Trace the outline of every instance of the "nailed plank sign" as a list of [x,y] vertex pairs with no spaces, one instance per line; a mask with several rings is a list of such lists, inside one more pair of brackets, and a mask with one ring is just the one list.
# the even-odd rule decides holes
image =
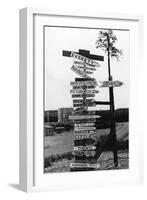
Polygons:
[[76,129],[75,134],[95,134],[95,132],[91,130],[77,130]]
[[123,85],[123,83],[119,81],[103,81],[105,82],[100,82],[100,87],[119,87]]
[[73,86],[97,86],[98,85],[96,81],[97,80],[93,80],[91,81],[80,81],[70,82],[70,85]]
[[[84,94],[72,94],[72,98],[83,98],[83,96]],[[95,97],[95,94],[85,94],[85,98],[86,97]]]
[[75,131],[82,130],[96,130],[96,128],[94,127],[87,127],[83,126],[85,127],[75,127]]
[[74,90],[73,89],[69,91],[71,92],[69,93],[74,94],[83,94],[85,92],[87,94],[92,94],[99,93],[99,91],[97,90],[89,90],[83,91],[85,90],[81,89]]
[[83,158],[83,156],[90,157],[94,157],[96,153],[95,151],[89,151],[91,150],[87,151],[77,151],[73,152],[73,155],[80,156],[78,157],[82,156]]
[[96,69],[97,68],[87,67],[80,65],[76,65],[78,68],[88,70],[95,71]]
[[[96,103],[86,102],[86,104],[85,105],[89,107],[93,107],[96,106]],[[73,107],[79,107],[83,106],[83,104],[73,104]]]
[[97,163],[91,164],[89,163],[71,163],[70,166],[72,168],[92,168],[97,169],[101,166]]
[[[74,104],[79,103],[83,103],[83,100],[81,99],[74,99],[73,102]],[[86,99],[86,103],[94,103],[96,101],[93,99]]]
[[96,124],[94,123],[82,123],[80,124],[75,124],[75,127],[81,127],[94,126]]
[[87,146],[76,146],[74,147],[74,151],[82,151],[95,150],[97,148],[94,146],[91,145]]
[[79,120],[86,119],[92,119],[99,118],[102,116],[96,115],[73,115],[69,116],[69,119],[74,120],[78,120],[81,119]]
[[70,56],[74,58],[84,62],[85,64],[89,64],[95,67],[100,67],[100,64],[97,62],[83,56],[75,53],[73,52],[71,52]]
[[93,72],[89,71],[86,70],[85,73],[88,74],[93,74]]
[[96,86],[92,85],[90,86],[73,86],[73,89],[84,89],[82,88],[89,89],[95,89]]
[[78,68],[76,66],[72,65],[71,70],[72,70],[80,76],[84,78],[90,78],[90,76],[89,76]]
[[92,134],[75,134],[75,140],[89,139],[91,139],[96,141],[97,139],[96,135]]

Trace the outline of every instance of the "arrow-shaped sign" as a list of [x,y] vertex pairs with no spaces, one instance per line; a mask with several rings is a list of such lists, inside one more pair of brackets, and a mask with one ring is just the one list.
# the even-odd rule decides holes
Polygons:
[[70,82],[71,86],[97,86],[98,85],[96,81],[97,80],[94,80],[90,81],[80,81]]
[[[81,103],[82,105],[83,101],[82,99],[74,99],[73,102],[75,104],[80,104]],[[96,101],[93,99],[86,99],[86,103],[94,103]]]
[[74,58],[84,62],[86,64],[92,65],[92,66],[96,67],[100,67],[100,64],[99,63],[92,60],[81,55],[77,54],[73,52],[71,52],[70,56]]
[[86,119],[92,119],[99,118],[102,116],[96,115],[73,115],[69,116],[69,119],[74,120],[78,120],[81,119],[79,120]]
[[89,139],[91,139],[96,141],[97,139],[96,135],[92,134],[90,134],[86,133],[88,134],[76,134],[74,135],[75,139],[76,140]]
[[98,83],[100,83],[100,87],[119,87],[123,85],[123,82],[117,81],[105,81],[101,82]]
[[94,123],[82,123],[78,124],[80,123],[77,124],[76,122],[75,127],[81,127],[94,126],[96,124]]
[[96,68],[92,67],[87,67],[83,65],[85,64],[81,65],[77,64],[74,63],[75,66],[81,69],[89,70],[94,71],[96,71]]
[[[84,94],[72,94],[72,98],[83,98]],[[85,98],[86,96],[87,98],[90,97],[95,97],[95,94],[85,94]]]
[[95,150],[97,148],[94,146],[90,145],[88,146],[74,146],[74,151],[82,151]]
[[83,91],[85,90],[81,89],[74,90],[73,89],[69,91],[71,92],[69,93],[74,94],[83,94],[85,91],[85,94],[92,94],[99,93],[99,91],[97,90],[89,90]]
[[90,76],[89,76],[85,73],[75,66],[74,65],[71,67],[71,71],[72,70],[80,76],[84,78],[90,78]]
[[82,130],[80,131],[85,130],[96,130],[96,128],[94,127],[87,127],[83,126],[85,127],[75,127],[75,131]]
[[100,168],[100,165],[97,163],[92,164],[90,163],[71,163],[70,166],[70,168],[92,168],[96,169]]
[[[77,61],[73,61],[75,62],[73,63],[82,67],[85,66],[85,64],[84,62]],[[87,70],[89,68],[90,69],[93,71],[97,70],[96,69],[93,65],[87,64],[86,65],[88,65],[88,67],[86,66]]]
[[89,85],[91,86],[73,86],[73,89],[84,89],[82,88],[89,89],[95,89],[97,87],[93,85]]
[[[96,106],[96,103],[92,103],[90,101],[88,104],[88,101],[85,105],[85,106],[92,107]],[[79,107],[83,106],[83,104],[73,104],[73,107]]]

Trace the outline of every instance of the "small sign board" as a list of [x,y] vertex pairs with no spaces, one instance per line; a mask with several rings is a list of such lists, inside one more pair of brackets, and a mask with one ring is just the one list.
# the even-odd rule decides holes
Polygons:
[[96,69],[97,68],[91,67],[87,67],[83,65],[76,65],[78,68],[88,70],[95,71]]
[[[72,98],[83,98],[83,94],[72,94]],[[95,94],[85,94],[85,97],[88,97],[86,98],[91,97],[95,97]]]
[[74,91],[76,89],[84,89],[82,88],[87,89],[95,89],[97,87],[93,85],[89,85],[91,86],[73,86]]
[[77,130],[76,129],[75,134],[95,134],[95,131],[91,130]]
[[76,122],[75,127],[83,127],[94,126],[96,124],[94,123],[82,123],[78,124],[80,123],[77,124]]
[[96,128],[94,127],[89,126],[91,127],[84,127],[86,126],[82,127],[75,127],[75,131],[82,130],[80,131],[85,130],[96,130]]
[[72,168],[92,168],[97,169],[101,166],[97,163],[92,163],[94,164],[88,163],[71,163],[70,166]]
[[[97,106],[96,105],[96,103],[86,103],[85,105],[89,107]],[[84,104],[73,104],[73,107],[80,107]]]
[[102,116],[96,115],[80,115],[82,116],[78,115],[72,115],[68,117],[70,118],[69,119],[73,120],[77,120],[81,119],[79,120],[86,119],[92,119],[99,118]]
[[93,80],[91,81],[80,81],[70,82],[70,85],[73,86],[97,86],[98,85],[96,81],[97,80]]
[[99,93],[99,91],[97,90],[88,90],[84,91],[84,89],[77,89],[75,90],[74,89],[70,90],[70,93],[73,94],[83,94],[85,92],[87,94],[92,94]]
[[80,76],[84,78],[90,78],[90,76],[89,76],[85,73],[75,66],[74,65],[71,67],[71,71],[72,70]]
[[123,85],[123,83],[119,81],[102,81],[104,82],[100,82],[100,87],[119,87]]
[[84,62],[85,64],[89,64],[95,67],[100,67],[100,64],[97,62],[83,56],[75,53],[73,52],[71,52],[70,56],[74,58]]
[[96,141],[97,139],[96,135],[92,134],[75,134],[74,137],[75,140],[80,140],[87,139],[91,139]]
[[[81,99],[74,99],[73,102],[74,104],[83,103],[83,100]],[[86,103],[94,103],[96,101],[93,99],[86,99]]]
[[96,153],[94,150],[91,150],[87,151],[75,151],[74,150],[73,155],[80,157],[81,156],[84,157],[82,156],[90,157],[94,157]]
[[95,150],[97,148],[94,146],[90,145],[88,146],[74,146],[74,151],[82,151]]

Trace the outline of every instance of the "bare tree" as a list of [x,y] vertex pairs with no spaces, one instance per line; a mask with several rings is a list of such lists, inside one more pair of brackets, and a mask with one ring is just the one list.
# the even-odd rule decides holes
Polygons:
[[96,48],[101,48],[99,49],[105,50],[103,51],[107,54],[108,64],[108,70],[109,80],[111,80],[111,76],[110,63],[110,58],[116,58],[118,62],[121,55],[122,57],[122,50],[117,49],[115,46],[117,39],[116,35],[114,34],[112,30],[102,30],[104,31],[99,31],[98,35],[98,39],[96,41]]

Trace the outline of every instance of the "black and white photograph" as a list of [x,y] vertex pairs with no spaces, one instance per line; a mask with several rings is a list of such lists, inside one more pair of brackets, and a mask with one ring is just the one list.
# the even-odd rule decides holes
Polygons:
[[44,142],[43,150],[44,158],[44,173],[87,171],[114,170],[129,169],[129,96],[130,58],[130,34],[129,30],[118,29],[96,28],[61,26],[44,26],[43,37],[44,89],[44,136],[43,134]]

